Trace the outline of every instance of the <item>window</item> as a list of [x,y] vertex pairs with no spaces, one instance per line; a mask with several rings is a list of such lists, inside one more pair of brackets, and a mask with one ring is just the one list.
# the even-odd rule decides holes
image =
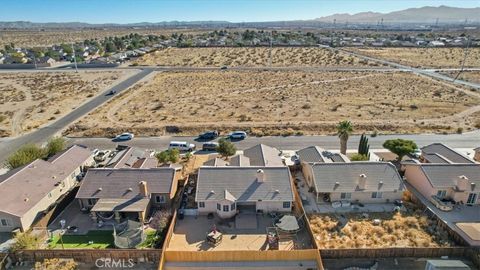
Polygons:
[[383,195],[382,192],[372,192],[371,198],[378,198],[376,199],[382,198]]
[[217,204],[217,210],[220,211],[221,210],[221,206],[218,202]]
[[166,201],[165,195],[156,195],[155,198],[155,202],[158,203],[165,203]]
[[223,210],[224,212],[228,212],[229,210],[229,205],[223,205]]
[[231,209],[232,211],[236,209],[236,207],[235,203],[232,203],[231,205]]
[[11,221],[8,219],[0,219],[0,225],[3,227],[11,227],[12,225],[11,226]]
[[341,199],[351,199],[351,193],[341,193]]
[[437,196],[439,198],[445,198],[447,193],[447,191],[445,190],[438,190],[437,193],[436,197]]
[[290,202],[283,202],[283,208],[290,208]]
[[199,202],[198,205],[199,208],[205,208],[205,202]]

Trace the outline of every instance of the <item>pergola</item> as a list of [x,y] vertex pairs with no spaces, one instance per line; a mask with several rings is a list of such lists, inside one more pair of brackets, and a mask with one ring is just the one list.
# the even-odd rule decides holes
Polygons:
[[96,222],[98,217],[96,213],[110,213],[114,212],[114,217],[117,222],[120,222],[120,213],[138,213],[138,217],[140,222],[144,223],[146,213],[150,200],[144,197],[135,197],[130,199],[99,199],[96,203],[91,210],[92,219]]

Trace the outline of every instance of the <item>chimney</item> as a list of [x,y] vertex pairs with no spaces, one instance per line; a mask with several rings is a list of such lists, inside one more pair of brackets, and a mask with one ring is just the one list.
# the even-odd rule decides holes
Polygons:
[[364,174],[360,174],[358,180],[358,187],[360,190],[364,190],[366,188],[366,184],[367,176]]
[[262,169],[258,169],[256,173],[256,177],[258,182],[263,183],[261,182],[265,182],[265,174],[263,170]]
[[458,191],[465,191],[469,182],[469,179],[464,175],[460,175],[462,176],[458,176],[457,181],[457,182],[456,186]]
[[140,195],[142,195],[144,197],[148,197],[149,194],[148,193],[147,182],[145,181],[140,181],[139,184],[139,189]]

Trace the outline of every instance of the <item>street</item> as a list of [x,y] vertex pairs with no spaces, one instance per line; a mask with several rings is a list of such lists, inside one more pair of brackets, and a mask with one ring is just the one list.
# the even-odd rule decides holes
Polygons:
[[[333,150],[339,149],[339,138],[336,136],[303,136],[275,137],[268,136],[264,137],[249,137],[244,140],[234,142],[239,151],[260,143],[275,147],[282,150],[296,150],[313,145],[317,145],[323,148]],[[382,148],[382,145],[385,140],[399,138],[412,140],[416,142],[419,147],[427,145],[434,142],[441,142],[453,148],[474,148],[480,146],[480,130],[475,131],[462,134],[438,135],[379,135],[375,137],[369,137],[370,149],[377,149]],[[201,148],[202,142],[195,141],[196,137],[187,136],[183,137],[177,136],[163,136],[161,137],[135,137],[132,141],[118,142],[113,142],[108,138],[68,138],[68,144],[79,144],[94,148],[103,149],[114,148],[118,144],[133,146],[145,149],[149,149],[162,150],[167,149],[170,141],[185,141],[196,144],[197,148]],[[356,135],[349,138],[348,145],[348,149],[357,149],[360,136]]]

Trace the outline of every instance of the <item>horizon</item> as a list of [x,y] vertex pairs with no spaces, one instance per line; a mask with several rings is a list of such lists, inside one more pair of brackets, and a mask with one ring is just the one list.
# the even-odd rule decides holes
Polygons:
[[412,8],[431,6],[435,7],[444,6],[459,8],[475,8],[480,7],[477,1],[427,0],[388,1],[372,0],[355,1],[351,0],[332,1],[326,0],[302,0],[298,1],[288,0],[265,0],[261,1],[245,0],[235,0],[231,1],[223,0],[179,0],[175,1],[169,0],[156,1],[148,0],[104,0],[100,2],[89,0],[72,0],[67,2],[56,0],[37,1],[33,0],[18,0],[20,1],[2,3],[4,10],[9,10],[8,14],[3,14],[1,22],[9,22],[26,21],[36,23],[69,23],[73,22],[95,24],[119,24],[152,23],[178,21],[190,22],[199,21],[227,21],[233,23],[282,21],[311,20],[325,16],[348,13],[353,14],[365,12],[372,12],[387,13]]

